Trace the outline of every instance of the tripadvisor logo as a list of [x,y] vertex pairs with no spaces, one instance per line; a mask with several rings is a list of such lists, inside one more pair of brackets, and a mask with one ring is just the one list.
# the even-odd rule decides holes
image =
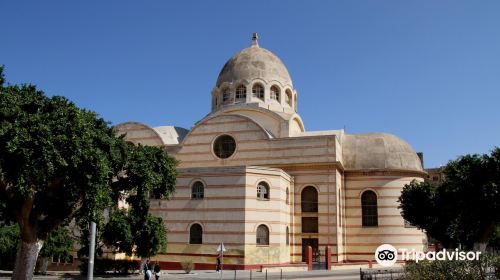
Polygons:
[[[417,263],[424,260],[432,261],[437,260],[462,260],[460,261],[469,260],[467,261],[479,260],[481,252],[477,251],[475,252],[471,251],[467,252],[463,251],[459,251],[459,249],[451,250],[451,251],[444,249],[438,252],[431,251],[427,252],[417,251],[414,249],[408,250],[410,249],[402,248],[399,251],[399,260],[404,261],[414,261]],[[398,259],[398,250],[393,246],[389,244],[383,244],[378,247],[375,252],[375,258],[378,264],[385,267],[391,266],[395,264]]]
[[375,258],[378,264],[385,267],[391,266],[395,264],[397,260],[397,252],[396,248],[389,244],[383,244],[378,247],[375,252]]

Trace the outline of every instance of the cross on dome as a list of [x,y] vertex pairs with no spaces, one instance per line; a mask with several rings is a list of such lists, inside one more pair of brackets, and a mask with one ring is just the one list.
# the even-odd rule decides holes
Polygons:
[[254,46],[259,47],[258,42],[258,33],[256,32],[254,32],[252,36],[252,46]]

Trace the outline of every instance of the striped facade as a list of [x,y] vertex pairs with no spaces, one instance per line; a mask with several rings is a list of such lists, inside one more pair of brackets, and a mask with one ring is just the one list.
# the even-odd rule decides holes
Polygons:
[[[217,255],[216,248],[222,241],[225,245],[224,264],[226,268],[253,269],[265,266],[293,266],[302,264],[304,259],[303,247],[306,243],[323,254],[325,246],[331,246],[332,262],[343,263],[374,260],[375,249],[381,244],[388,243],[396,247],[422,249],[426,242],[424,233],[416,228],[408,227],[401,216],[397,201],[404,185],[414,180],[423,180],[425,173],[415,152],[406,142],[390,134],[346,134],[343,130],[321,131],[306,131],[297,110],[297,92],[293,89],[286,70],[275,61],[270,61],[267,52],[255,45],[242,51],[246,59],[256,59],[263,63],[274,63],[265,67],[277,69],[271,73],[258,75],[224,68],[212,93],[212,112],[188,130],[172,127],[152,128],[137,122],[123,123],[115,127],[117,134],[125,134],[126,140],[145,145],[164,146],[170,155],[179,160],[179,174],[175,193],[170,200],[152,200],[151,213],[163,218],[168,228],[168,252],[154,257],[166,269],[179,269],[182,262],[193,261],[197,269],[214,269]],[[376,205],[370,209],[376,210],[377,225],[363,226],[362,194],[371,190],[376,196]],[[217,156],[216,141],[222,136],[229,136],[235,143],[234,151],[227,159]],[[191,230],[195,224],[201,226],[201,242],[193,242]],[[258,234],[260,225],[268,229],[267,244],[259,243]],[[250,94],[256,85],[262,85],[265,91],[263,99]],[[242,85],[248,94],[239,104],[234,94],[235,87],[242,92]],[[261,184],[268,186],[264,199],[257,193]],[[203,187],[203,197],[196,197],[195,185]],[[278,78],[266,77],[273,73],[281,73]],[[232,58],[236,64],[240,63],[237,55]]]

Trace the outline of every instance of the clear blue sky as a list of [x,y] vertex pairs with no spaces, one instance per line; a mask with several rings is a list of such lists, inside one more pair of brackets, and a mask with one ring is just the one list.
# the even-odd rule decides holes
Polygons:
[[500,1],[434,1],[146,1],[8,1],[0,1],[1,18],[0,63],[5,65],[7,80],[12,83],[33,83],[50,95],[64,95],[78,105],[95,111],[114,124],[126,121],[141,121],[152,126],[173,125],[189,128],[210,111],[210,92],[225,61],[242,48],[249,46],[252,32],[259,32],[261,45],[277,54],[287,66],[299,95],[299,110],[308,131],[344,128],[350,133],[382,131],[395,134],[406,140],[418,151],[424,152],[427,167],[438,166],[464,153],[486,153],[500,144]]

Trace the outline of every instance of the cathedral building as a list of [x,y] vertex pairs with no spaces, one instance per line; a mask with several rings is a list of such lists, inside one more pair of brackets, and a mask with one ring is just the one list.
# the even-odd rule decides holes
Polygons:
[[[333,263],[353,263],[374,260],[374,252],[379,245],[387,243],[399,248],[422,250],[426,243],[425,234],[420,230],[407,224],[401,216],[397,201],[403,186],[414,180],[423,181],[426,175],[419,157],[409,144],[397,136],[386,133],[347,134],[344,130],[308,131],[298,112],[298,93],[284,64],[275,54],[259,46],[257,35],[253,35],[251,46],[240,51],[225,63],[211,92],[211,112],[188,130],[173,126],[150,127],[144,123],[128,122],[116,125],[117,134],[125,134],[128,142],[165,147],[169,154],[179,160],[176,192],[170,200],[152,199],[150,212],[163,218],[168,228],[168,251],[155,257],[164,268],[179,269],[182,262],[192,261],[197,269],[215,269],[218,244],[224,242],[224,267],[230,269],[256,269],[275,266],[301,266],[305,260],[305,247],[312,246],[316,261],[324,261],[325,247],[330,246]],[[305,93],[304,98],[312,98]]]

